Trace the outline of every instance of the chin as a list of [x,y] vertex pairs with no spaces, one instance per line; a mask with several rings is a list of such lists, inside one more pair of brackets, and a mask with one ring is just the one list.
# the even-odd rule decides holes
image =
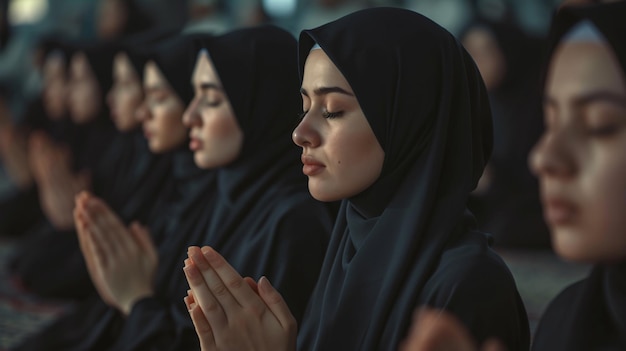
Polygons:
[[573,262],[590,263],[598,261],[598,259],[589,244],[580,238],[581,234],[573,232],[571,229],[552,229],[552,245],[555,251],[562,259]]

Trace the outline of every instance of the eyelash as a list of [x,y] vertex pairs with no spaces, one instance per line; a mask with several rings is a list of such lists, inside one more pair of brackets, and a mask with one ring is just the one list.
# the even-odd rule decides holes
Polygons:
[[[322,114],[323,117],[327,119],[333,119],[341,116],[343,113],[342,111],[334,112],[323,111]],[[298,114],[298,119],[301,120],[304,118],[309,111],[307,110],[308,111],[304,111]]]
[[587,132],[591,135],[597,137],[609,137],[616,133],[618,129],[618,127],[614,125],[609,125],[607,126],[591,129]]

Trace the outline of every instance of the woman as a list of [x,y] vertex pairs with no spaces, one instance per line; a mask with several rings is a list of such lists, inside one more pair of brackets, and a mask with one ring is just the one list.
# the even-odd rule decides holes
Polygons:
[[[491,149],[491,126],[488,102],[480,76],[469,56],[449,33],[422,16],[406,10],[377,8],[359,12],[301,34],[299,51],[304,117],[293,133],[293,141],[302,148],[303,172],[309,176],[309,190],[316,199],[324,201],[343,200],[320,276],[297,335],[298,350],[363,350],[396,348],[406,332],[414,306],[427,305],[446,309],[457,315],[479,341],[496,334],[509,346],[521,349],[528,346],[528,326],[524,308],[509,271],[501,260],[489,247],[487,237],[474,229],[474,220],[465,208],[469,193],[475,188]],[[201,255],[192,256],[185,269],[191,289],[188,304],[202,347],[226,350],[253,345],[258,349],[292,350],[296,348],[296,322],[283,299],[264,277],[256,285],[240,277],[215,250],[206,247]]]
[[540,202],[538,196],[538,184],[528,169],[527,160],[530,150],[541,134],[541,99],[539,93],[540,56],[542,42],[524,33],[522,29],[511,24],[484,20],[477,20],[465,28],[459,37],[464,46],[475,61],[487,88],[493,117],[494,131],[494,145],[492,155],[477,189],[473,193],[468,207],[474,213],[481,228],[494,235],[494,245],[499,246],[540,248],[549,246],[549,238],[548,231],[542,216]]
[[530,158],[531,169],[539,177],[545,217],[550,227],[554,250],[564,259],[595,264],[589,277],[567,288],[549,305],[538,327],[533,345],[533,350],[614,350],[626,348],[626,290],[624,284],[626,273],[626,243],[624,213],[626,206],[624,202],[626,171],[626,66],[625,21],[626,3],[620,3],[576,8],[563,8],[556,17],[551,30],[551,57],[545,84],[544,103],[546,131],[536,146]]
[[[185,122],[191,129],[190,147],[194,150],[196,165],[216,171],[218,194],[217,205],[210,217],[208,231],[196,244],[216,247],[242,273],[257,279],[266,274],[282,292],[296,319],[300,319],[319,273],[333,222],[330,207],[312,199],[306,188],[306,179],[300,172],[297,149],[289,138],[289,133],[293,126],[294,111],[298,111],[299,100],[297,92],[296,41],[289,33],[272,26],[262,26],[232,32],[221,36],[199,40],[200,49],[193,76],[193,83],[196,95],[185,116]],[[194,255],[202,255],[196,246],[190,252]]]

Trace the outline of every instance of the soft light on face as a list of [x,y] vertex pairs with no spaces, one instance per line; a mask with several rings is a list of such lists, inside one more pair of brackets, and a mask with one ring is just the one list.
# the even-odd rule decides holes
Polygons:
[[43,92],[42,97],[45,110],[48,117],[53,120],[58,120],[63,118],[67,112],[66,105],[66,74],[65,61],[64,56],[52,54],[47,57],[44,63],[43,70]]
[[107,100],[110,110],[111,117],[115,124],[117,129],[122,132],[133,130],[139,125],[139,121],[135,117],[136,111],[142,102],[143,94],[141,82],[132,65],[127,55],[123,53],[119,53],[114,59],[113,72],[114,83],[107,97]]
[[192,82],[195,92],[195,96],[185,113],[184,122],[191,130],[190,150],[194,151],[195,162],[199,167],[207,169],[223,166],[233,162],[240,154],[244,137],[229,101],[224,91],[220,80],[215,69],[206,52],[202,52],[199,56],[193,73]]
[[171,151],[180,146],[185,142],[187,135],[187,130],[182,122],[182,117],[184,110],[184,104],[172,89],[162,74],[157,65],[153,62],[148,62],[145,67],[144,83],[145,99],[145,106],[141,106],[140,109],[145,108],[146,110],[137,114],[142,119],[144,132],[148,140],[150,150],[155,153],[160,153]]
[[70,66],[70,78],[68,86],[68,106],[71,119],[78,124],[84,124],[96,118],[102,106],[102,94],[97,80],[91,68],[86,56],[82,53],[77,53],[72,58]]
[[361,108],[349,84],[337,68],[323,51],[319,49],[311,52],[306,60],[301,90],[303,102],[304,117],[293,133],[292,137],[295,143],[302,148],[303,171],[309,178],[309,191],[314,198],[321,201],[333,201],[353,197],[371,186],[380,176],[384,159],[384,153]]
[[546,84],[544,110],[546,131],[530,155],[530,166],[540,181],[544,214],[551,228],[553,245],[558,254],[567,259],[588,262],[608,262],[626,259],[626,165],[626,85],[623,72],[608,45],[596,43],[573,42],[561,44],[553,56]]
[[506,72],[506,62],[503,54],[494,36],[488,30],[481,28],[476,28],[469,30],[463,39],[463,44],[475,62],[488,91],[497,88],[505,76]]

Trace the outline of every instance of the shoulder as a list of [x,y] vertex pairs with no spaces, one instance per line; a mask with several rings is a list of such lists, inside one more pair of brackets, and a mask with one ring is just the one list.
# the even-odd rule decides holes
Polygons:
[[489,246],[484,234],[477,232],[469,232],[466,238],[449,247],[444,251],[438,264],[433,274],[429,280],[428,285],[436,290],[468,294],[479,294],[485,298],[491,298],[503,292],[517,292],[513,276],[504,262]]

